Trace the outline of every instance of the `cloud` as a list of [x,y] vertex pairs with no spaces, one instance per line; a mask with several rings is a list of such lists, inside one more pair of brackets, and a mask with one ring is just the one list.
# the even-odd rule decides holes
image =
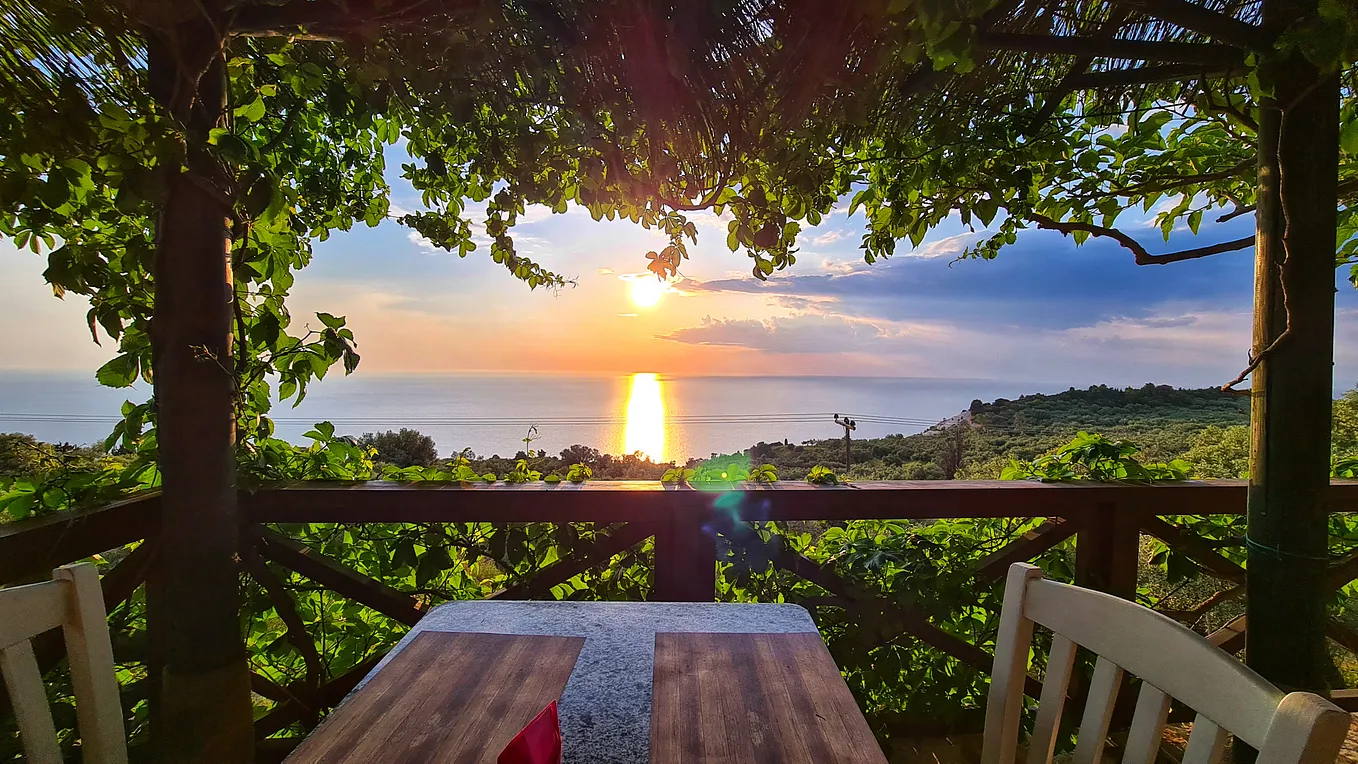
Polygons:
[[612,275],[616,272],[611,268],[605,267],[601,267],[597,269],[597,275]]
[[967,246],[981,238],[982,233],[966,232],[927,243],[904,254],[907,257],[930,259],[947,256],[954,258],[962,254]]
[[837,316],[800,315],[765,319],[714,319],[710,316],[705,317],[699,325],[675,330],[657,338],[688,344],[747,348],[778,354],[831,354],[872,350],[880,341],[891,336],[890,332],[869,322],[852,320]]
[[438,253],[442,251],[429,239],[414,230],[407,233],[407,240],[419,248],[432,254]]
[[826,232],[812,239],[812,244],[823,246],[831,244],[849,235],[848,231],[841,229],[834,229]]
[[[1164,266],[1136,266],[1130,253],[1113,242],[1095,239],[1076,249],[1073,241],[1051,231],[1022,232],[1015,244],[1005,248],[995,260],[961,260],[942,255],[959,251],[973,234],[962,234],[927,244],[910,257],[897,257],[874,264],[824,262],[825,270],[780,273],[763,282],[746,277],[683,282],[681,289],[694,293],[743,293],[783,300],[818,300],[816,311],[876,321],[945,321],[952,325],[987,330],[1058,330],[1092,326],[1112,319],[1145,319],[1161,306],[1173,303],[1191,303],[1201,310],[1224,311],[1248,310],[1252,296],[1253,266],[1248,253],[1232,253]],[[1229,223],[1212,232],[1213,240],[1238,235]],[[1186,244],[1176,234],[1173,246]]]

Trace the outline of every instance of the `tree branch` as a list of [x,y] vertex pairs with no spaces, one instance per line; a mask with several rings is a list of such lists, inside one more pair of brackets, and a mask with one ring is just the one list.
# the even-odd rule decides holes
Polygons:
[[1194,77],[1205,79],[1226,79],[1243,75],[1245,70],[1241,67],[1205,67],[1193,64],[1167,64],[1163,65],[1135,67],[1083,73],[1071,76],[1065,84],[1071,90],[1089,90],[1178,81]]
[[1130,236],[1118,229],[1080,222],[1063,222],[1035,213],[1028,213],[1026,217],[1036,223],[1039,228],[1058,231],[1064,235],[1069,235],[1076,232],[1084,232],[1094,236],[1111,238],[1134,253],[1136,265],[1160,265],[1200,258],[1222,253],[1241,250],[1254,245],[1255,237],[1251,236],[1204,247],[1157,255],[1149,253],[1142,245]]
[[1084,56],[1099,58],[1165,62],[1206,66],[1229,67],[1244,66],[1244,56],[1240,50],[1224,45],[1116,39],[1102,39],[1095,37],[1065,36],[995,32],[981,32],[978,36],[979,46],[992,50],[1013,50],[1033,53]]
[[[469,10],[475,4],[466,0],[399,0],[392,2],[377,0],[287,0],[278,4],[249,4],[239,10],[230,30],[232,34],[248,36],[296,36],[311,39],[340,39],[365,26],[376,24],[410,23],[436,16]],[[294,35],[297,29],[307,29],[306,35]]]
[[1083,201],[1099,198],[1126,196],[1136,196],[1148,193],[1162,192],[1197,184],[1229,179],[1242,175],[1256,168],[1257,160],[1252,157],[1240,161],[1236,166],[1220,171],[1155,179],[1095,194],[1071,194],[1072,198]]
[[1191,31],[1197,32],[1233,46],[1261,50],[1271,47],[1269,36],[1259,27],[1184,0],[1112,0],[1114,4],[1152,16]]

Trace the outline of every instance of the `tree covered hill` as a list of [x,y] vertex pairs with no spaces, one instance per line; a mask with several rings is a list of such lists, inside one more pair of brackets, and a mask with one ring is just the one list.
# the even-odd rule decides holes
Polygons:
[[[1148,384],[1142,387],[1121,389],[1101,385],[1054,394],[1025,395],[1015,400],[974,401],[968,410],[922,433],[853,441],[850,476],[860,479],[944,479],[952,477],[995,478],[1009,459],[1028,460],[1065,443],[1081,430],[1132,441],[1142,447],[1143,456],[1154,461],[1178,458],[1202,443],[1204,433],[1219,439],[1230,428],[1249,424],[1249,400],[1213,389],[1183,389]],[[844,467],[844,446],[842,438],[800,443],[759,443],[750,450],[751,459],[773,463],[789,476],[796,476],[817,463]]]

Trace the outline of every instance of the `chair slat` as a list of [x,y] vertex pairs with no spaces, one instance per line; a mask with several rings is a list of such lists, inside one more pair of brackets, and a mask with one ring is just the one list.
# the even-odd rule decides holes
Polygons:
[[1024,690],[1034,623],[1025,616],[1023,607],[1028,583],[1041,577],[1041,571],[1034,567],[1010,567],[1006,580],[1002,611],[996,642],[995,658],[992,671],[991,686],[987,700],[981,764],[1011,764],[1015,761]]
[[0,620],[0,649],[19,643],[24,642],[41,633],[61,626],[68,616],[67,600],[64,585],[49,581],[2,589],[3,616]]
[[1033,732],[1029,739],[1028,764],[1047,764],[1051,763],[1078,645],[1061,635],[1054,635],[1039,700],[1038,711]]
[[1147,682],[1143,682],[1140,689],[1121,764],[1153,764],[1156,758],[1163,738],[1163,734],[1172,698]]
[[54,579],[67,585],[70,598],[70,618],[63,628],[76,703],[77,718],[84,764],[127,764],[126,735],[107,623],[107,614],[96,568],[90,564],[61,567],[54,574]]
[[32,764],[61,764],[61,756],[57,741],[55,728],[42,678],[30,643],[26,640],[0,649],[0,671],[3,675],[20,733],[20,739],[28,761]]
[[1096,764],[1100,762],[1123,673],[1123,669],[1106,657],[1100,656],[1096,661],[1094,673],[1090,683],[1088,698],[1080,726],[1075,750],[1072,757],[1073,764]]
[[1183,759],[1181,764],[1219,764],[1230,733],[1200,713],[1195,719]]

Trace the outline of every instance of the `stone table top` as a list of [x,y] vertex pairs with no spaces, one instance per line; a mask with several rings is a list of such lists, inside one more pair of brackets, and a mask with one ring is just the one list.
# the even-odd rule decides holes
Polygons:
[[585,643],[558,705],[564,743],[565,764],[640,764],[649,761],[650,724],[655,634],[659,632],[762,633],[816,632],[816,627],[808,612],[798,605],[709,603],[454,601],[435,608],[422,618],[365,679],[365,683],[422,631],[467,632],[585,637]]

